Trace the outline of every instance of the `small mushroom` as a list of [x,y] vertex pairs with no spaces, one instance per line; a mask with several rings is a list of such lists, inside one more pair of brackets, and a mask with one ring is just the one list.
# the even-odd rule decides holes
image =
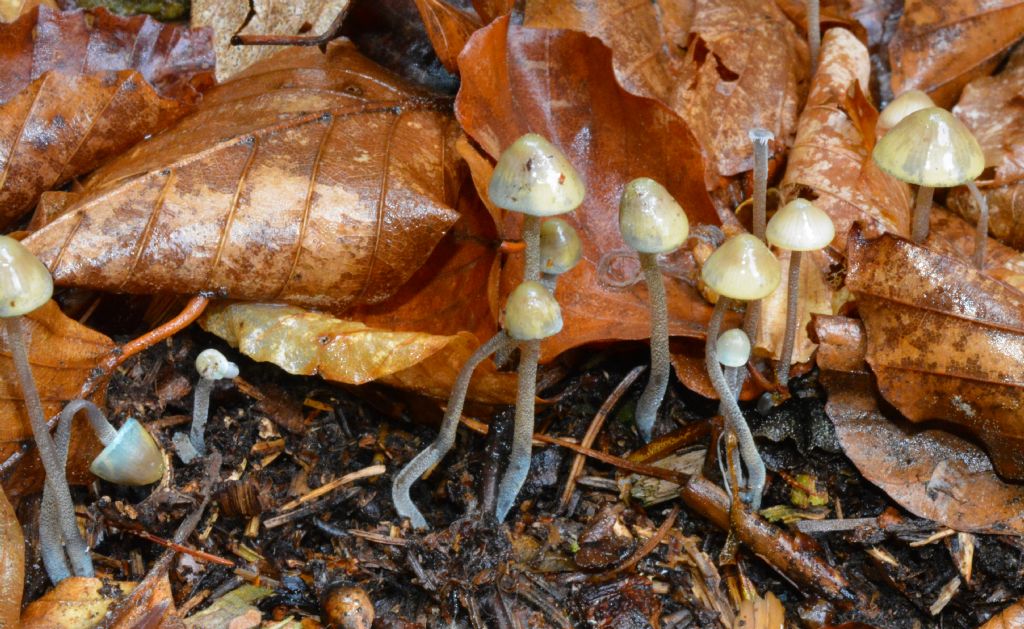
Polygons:
[[572,211],[582,203],[585,191],[581,178],[561,151],[540,135],[529,133],[520,137],[500,155],[489,184],[488,195],[494,204],[503,209],[524,214],[522,233],[526,247],[525,254],[524,280],[538,280],[540,276],[540,264],[539,241],[541,217],[555,216]]
[[[981,147],[968,129],[948,111],[935,107],[930,107],[911,114],[894,126],[876,145],[872,154],[873,159],[882,170],[903,181],[919,186],[913,216],[912,240],[920,244],[928,236],[930,212],[934,188],[971,184],[984,168],[984,157]],[[975,247],[977,252],[984,243],[982,238]],[[987,210],[983,219],[987,226]]]
[[58,459],[55,445],[50,435],[29,360],[27,340],[29,335],[22,316],[42,307],[52,296],[53,288],[52,278],[44,265],[18,241],[6,236],[0,236],[0,317],[4,322],[7,340],[37,447],[46,475],[46,482],[57,504],[59,527],[64,537],[74,576],[93,576],[93,568],[86,544],[77,527],[72,499],[63,469]]
[[511,338],[520,342],[520,357],[516,406],[512,445],[508,467],[499,485],[495,512],[498,523],[504,520],[525,480],[529,469],[533,432],[537,369],[541,340],[557,334],[563,326],[560,308],[557,301],[543,285],[534,281],[525,281],[512,291],[506,304],[505,317],[505,329]]
[[766,475],[764,464],[758,453],[752,434],[737,403],[735,395],[722,370],[717,351],[717,340],[725,312],[732,300],[750,301],[763,299],[776,289],[781,279],[781,269],[778,261],[764,243],[751,234],[740,234],[725,241],[705,262],[702,268],[702,279],[719,297],[708,325],[706,349],[706,367],[713,385],[719,395],[727,427],[737,435],[740,453],[748,472],[747,500],[754,510],[759,509]]
[[743,367],[748,362],[751,352],[750,340],[744,331],[738,328],[734,328],[721,333],[716,342],[716,350],[719,362],[725,366],[735,368]]
[[543,222],[540,231],[540,241],[539,248],[540,254],[541,282],[554,294],[556,277],[574,268],[582,257],[582,245],[577,232],[568,222],[560,218],[553,218]]
[[923,109],[935,107],[935,103],[925,92],[918,90],[908,90],[895,98],[880,112],[877,122],[877,128],[881,131],[888,131],[908,116]]
[[789,373],[796,337],[801,262],[804,251],[814,251],[822,249],[830,244],[835,235],[834,225],[829,215],[807,200],[797,198],[788,203],[776,213],[769,222],[766,229],[766,238],[771,245],[791,252],[788,279],[787,302],[787,316],[784,340],[776,373],[778,383],[783,386],[788,386]]
[[686,214],[669,192],[657,182],[648,178],[638,178],[627,183],[620,200],[619,213],[619,228],[625,242],[638,252],[648,291],[651,316],[651,373],[647,384],[638,402],[636,410],[636,423],[642,438],[647,442],[651,441],[652,430],[669,381],[670,369],[668,319],[665,286],[657,260],[657,255],[671,252],[679,248],[689,235],[689,224]]
[[220,351],[211,348],[203,351],[196,358],[195,365],[200,378],[196,385],[194,393],[193,419],[189,435],[177,432],[172,439],[176,451],[183,462],[189,465],[195,458],[206,455],[205,440],[205,426],[207,422],[209,410],[209,400],[213,385],[218,379],[233,379],[239,375],[238,365],[228,360]]

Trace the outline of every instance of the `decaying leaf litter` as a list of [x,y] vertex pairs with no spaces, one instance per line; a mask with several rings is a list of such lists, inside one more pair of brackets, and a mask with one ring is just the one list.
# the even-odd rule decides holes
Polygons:
[[[1018,194],[1020,3],[912,2],[886,10],[826,2],[819,68],[808,68],[805,9],[797,3],[527,3],[359,2],[340,8],[343,41],[273,55],[230,78],[223,51],[234,33],[315,36],[336,16],[278,16],[258,3],[208,30],[31,6],[0,40],[21,74],[5,75],[3,197],[8,229],[46,262],[63,290],[31,320],[29,356],[51,415],[69,398],[90,394],[116,422],[138,417],[165,448],[168,472],[155,487],[121,488],[84,474],[99,446],[77,421],[69,464],[79,513],[102,582],[75,577],[52,591],[38,560],[39,469],[15,384],[6,392],[4,485],[26,542],[25,577],[0,583],[33,603],[23,611],[6,596],[0,621],[40,627],[77,609],[92,624],[221,626],[346,621],[474,626],[782,626],[830,626],[852,620],[878,627],[1011,625],[1022,594],[1016,408],[1021,398]],[[389,491],[392,476],[427,443],[458,368],[501,324],[501,310],[522,272],[521,222],[488,202],[488,178],[501,151],[527,130],[547,136],[583,174],[588,197],[567,219],[583,236],[583,258],[557,287],[566,329],[544,343],[532,470],[506,529],[487,518],[511,429],[515,355],[487,361],[474,381],[454,452],[413,489],[433,531],[415,532],[396,518]],[[771,359],[780,355],[785,284],[765,303],[743,399],[771,481],[759,517],[723,489],[721,460],[733,448],[716,415],[703,363],[703,338],[713,299],[700,279],[702,265],[722,239],[748,229],[752,126],[770,130],[771,208],[800,197],[819,203],[837,225],[837,240],[802,267],[796,373],[788,397],[774,387]],[[977,182],[992,212],[985,267],[973,269],[974,225],[936,207],[926,242],[908,241],[913,190],[875,166],[878,105],[908,88],[920,88],[961,117],[982,144],[987,168]],[[646,447],[635,432],[633,410],[646,378],[647,296],[635,256],[620,239],[615,211],[623,184],[639,175],[658,178],[685,208],[695,229],[683,250],[659,261],[668,295],[674,381]],[[195,356],[212,344],[241,364],[240,377],[213,387],[207,461],[187,467],[175,457],[170,438],[191,423]],[[935,199],[973,222],[978,203],[960,187]],[[87,90],[98,106],[82,118],[55,89]],[[63,29],[87,43],[55,53],[36,35]],[[19,564],[17,535],[5,510],[2,561]],[[210,89],[214,47],[222,85]],[[156,331],[110,351],[146,328]],[[672,469],[650,467],[671,455]]]

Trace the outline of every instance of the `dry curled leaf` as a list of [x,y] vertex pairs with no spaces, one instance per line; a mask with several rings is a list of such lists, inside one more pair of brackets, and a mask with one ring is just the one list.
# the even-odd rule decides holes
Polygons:
[[51,8],[57,9],[57,3],[53,0],[0,0],[0,22],[12,22],[25,13],[42,4]]
[[764,598],[755,593],[753,598],[744,599],[740,604],[735,621],[732,625],[733,629],[783,629],[785,625],[785,611],[783,605],[775,595],[769,591]]
[[147,17],[122,18],[101,10],[88,18],[82,11],[62,12],[40,6],[9,25],[0,25],[0,46],[4,53],[0,79],[0,228],[10,223],[35,205],[40,193],[95,168],[99,164],[168,125],[189,111],[199,88],[209,82],[213,62],[207,33],[156,22]]
[[452,121],[442,104],[362,57],[349,42],[333,44],[325,55],[313,48],[286,50],[206,94],[200,108],[169,131],[140,145],[91,176],[82,195],[58,217],[24,241],[50,268],[57,283],[132,293],[168,292],[186,294],[208,291],[232,298],[280,301],[340,311],[355,304],[378,303],[396,291],[423,263],[459,215],[449,207]]
[[[582,206],[564,217],[579,231],[583,244],[583,258],[578,266],[559,280],[557,292],[565,324],[561,333],[543,342],[543,355],[547,360],[571,347],[600,340],[644,339],[649,336],[647,293],[642,283],[621,287],[612,286],[602,274],[602,261],[615,260],[618,250],[624,263],[631,261],[618,230],[617,206],[624,185],[634,177],[649,176],[663,183],[687,211],[691,224],[720,222],[705,190],[700,147],[682,119],[657,102],[631,95],[617,85],[612,68],[611,52],[599,41],[577,32],[514,26],[504,17],[475,33],[459,60],[463,79],[456,106],[457,116],[467,132],[493,160],[519,136],[529,131],[542,134],[563,150],[583,177],[588,192]],[[670,276],[667,281],[671,331],[676,335],[701,336],[711,309],[691,284]],[[503,295],[521,279],[521,256],[513,256],[502,272]],[[490,164],[485,158],[470,162],[478,188],[485,189]],[[519,216],[508,212],[499,228],[505,238],[518,233]],[[675,261],[689,262],[689,254],[682,252],[673,255]]]
[[[67,401],[76,398],[82,385],[96,366],[115,346],[110,339],[66,317],[52,300],[25,318],[30,335],[29,358],[45,414],[49,417],[56,415]],[[0,381],[0,462],[17,450],[22,441],[32,439],[32,432],[17,379],[6,375],[14,372],[5,334],[0,339],[0,372],[5,375]],[[98,443],[84,418],[74,424],[68,467],[70,481],[81,482],[90,477],[86,471],[91,460],[99,451]],[[4,486],[13,497],[41,488],[44,476],[36,456],[21,461],[16,471],[6,477]],[[105,394],[105,385],[92,400],[100,405]]]
[[443,0],[414,0],[418,9],[435,52],[441,62],[448,71],[454,73],[458,73],[458,57],[473,32],[482,26],[478,17],[474,14],[460,9]]
[[800,119],[798,132],[781,186],[785,198],[805,196],[830,215],[836,227],[836,237],[832,245],[839,253],[845,252],[847,232],[855,221],[865,221],[872,231],[892,231],[901,235],[909,232],[911,197],[909,187],[878,169],[870,155],[874,140],[874,124],[863,128],[857,123],[863,118],[853,113],[860,111],[875,112],[864,96],[868,90],[870,63],[867,49],[849,31],[836,28],[828,30],[823,39],[821,61]]
[[14,510],[2,488],[0,488],[0,628],[12,628],[17,626],[21,611],[21,605],[24,583],[25,546],[22,529]]
[[957,425],[984,443],[999,474],[1012,479],[1024,478],[1024,414],[1020,413],[1024,397],[1024,293],[978,272],[966,261],[936,253],[888,233],[868,241],[855,226],[849,238],[847,287],[856,295],[858,309],[867,330],[867,359],[877,377],[881,394],[911,421],[940,419]]
[[[446,336],[415,332],[401,332],[369,327],[360,322],[344,320],[290,306],[267,304],[233,303],[210,306],[200,322],[204,329],[219,336],[254,360],[272,362],[289,373],[305,375],[317,374],[328,380],[351,384],[361,384],[372,381],[390,384],[439,399],[447,398],[458,370],[480,343],[475,336],[467,332]],[[515,373],[497,373],[492,364],[486,363],[477,370],[468,397],[481,402],[506,404],[515,398]]]
[[1020,0],[907,0],[895,35],[889,46],[893,93],[898,94],[911,89],[926,91],[940,107],[953,105],[964,85],[974,78],[987,74],[996,67],[1009,47],[1024,35],[1024,3]]
[[[22,614],[20,627],[24,629],[84,628],[97,626],[104,618],[108,610],[134,587],[135,583],[104,580],[86,577],[70,577],[60,582],[57,586],[29,605]],[[154,620],[160,621],[174,607],[170,584],[165,577],[161,582],[155,594],[147,603],[151,609],[163,608],[163,612]]]
[[1024,599],[1021,599],[1007,607],[997,614],[993,616],[986,622],[976,629],[1013,629],[1017,627],[1024,626]]
[[[976,237],[976,227],[970,224],[958,215],[936,206],[931,211],[929,237],[924,243],[925,247],[939,254],[961,259],[972,264]],[[986,249],[984,271],[986,276],[999,280],[1019,290],[1024,292],[1024,254],[989,237]]]

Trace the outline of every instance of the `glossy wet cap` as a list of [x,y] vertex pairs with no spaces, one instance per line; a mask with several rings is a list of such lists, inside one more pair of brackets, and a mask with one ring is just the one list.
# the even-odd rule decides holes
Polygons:
[[541,283],[533,281],[522,282],[509,296],[505,311],[505,331],[515,340],[537,340],[546,338],[558,333],[562,329],[563,323],[558,302]]
[[32,312],[46,303],[53,295],[53,280],[47,268],[20,242],[7,236],[0,236],[0,318],[16,317]]
[[834,224],[828,214],[809,201],[797,198],[791,201],[776,212],[766,226],[765,237],[769,243],[779,248],[794,251],[810,251],[819,250],[830,244],[835,234]]
[[639,252],[653,254],[670,252],[680,247],[689,235],[689,224],[685,212],[672,196],[662,185],[650,178],[638,178],[627,183],[620,199],[619,212],[619,227],[623,238],[628,245]]
[[719,363],[728,367],[742,367],[748,362],[751,351],[750,339],[742,329],[734,328],[722,333],[716,341],[716,352]]
[[541,217],[559,215],[573,210],[582,203],[585,191],[582,179],[561,151],[540,135],[530,133],[520,137],[501,154],[489,183],[488,194],[494,204],[504,209]]
[[780,263],[763,242],[749,234],[740,234],[727,240],[709,256],[702,267],[701,274],[703,281],[715,292],[726,297],[748,301],[761,299],[772,293],[779,285],[781,278]]
[[219,351],[211,348],[203,351],[197,356],[195,364],[197,370],[201,377],[211,380],[226,379],[236,378],[239,374],[239,370],[237,365],[229,360]]
[[542,272],[553,275],[559,275],[573,269],[581,258],[582,252],[581,242],[577,232],[569,223],[559,217],[546,220],[542,223],[540,233],[540,259]]
[[978,177],[984,169],[984,157],[981,147],[968,129],[948,111],[933,107],[918,111],[906,117],[886,134],[876,145],[872,154],[874,160],[882,170],[905,182],[930,187],[951,187],[963,184]]
[[96,476],[114,484],[135,486],[146,485],[159,481],[164,473],[164,459],[160,448],[150,434],[137,420],[130,417],[117,432],[116,436],[101,452],[91,464],[90,471]]
[[923,109],[935,107],[935,104],[927,94],[919,90],[910,90],[901,94],[888,104],[879,115],[877,125],[880,129],[891,129],[908,116]]

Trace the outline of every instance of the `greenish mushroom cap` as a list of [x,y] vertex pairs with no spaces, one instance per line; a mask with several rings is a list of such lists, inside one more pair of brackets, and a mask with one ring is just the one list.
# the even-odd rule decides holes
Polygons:
[[577,231],[567,222],[560,218],[553,218],[542,222],[540,233],[540,252],[541,270],[545,273],[552,275],[560,275],[574,268],[581,258],[582,254],[582,246]]
[[985,163],[983,151],[971,132],[952,113],[940,108],[933,107],[920,110],[906,117],[888,132],[876,145],[872,154],[873,159],[882,170],[907,183],[931,187],[952,187],[961,185],[978,177],[984,169]]
[[513,290],[506,303],[504,328],[511,338],[523,341],[544,339],[556,334],[562,329],[563,323],[558,302],[541,283],[533,281],[525,281]]
[[47,268],[20,242],[7,236],[0,236],[0,318],[7,318],[19,316],[32,312],[42,306],[51,298],[53,291],[53,280]]
[[520,137],[502,153],[496,165],[489,184],[488,194],[492,202],[500,208],[539,217],[554,216],[572,211],[582,203],[585,191],[581,177],[560,150],[538,134],[529,133]]
[[654,254],[671,252],[681,246],[689,235],[689,224],[685,212],[668,191],[659,183],[649,178],[639,178],[631,181],[626,185],[620,200],[619,213],[619,225],[622,236],[626,243],[638,252]]
[[750,234],[740,234],[727,240],[707,258],[701,270],[702,280],[715,292],[729,298],[747,301],[759,300],[771,294],[778,286],[781,280],[781,268],[778,260],[762,241]]

